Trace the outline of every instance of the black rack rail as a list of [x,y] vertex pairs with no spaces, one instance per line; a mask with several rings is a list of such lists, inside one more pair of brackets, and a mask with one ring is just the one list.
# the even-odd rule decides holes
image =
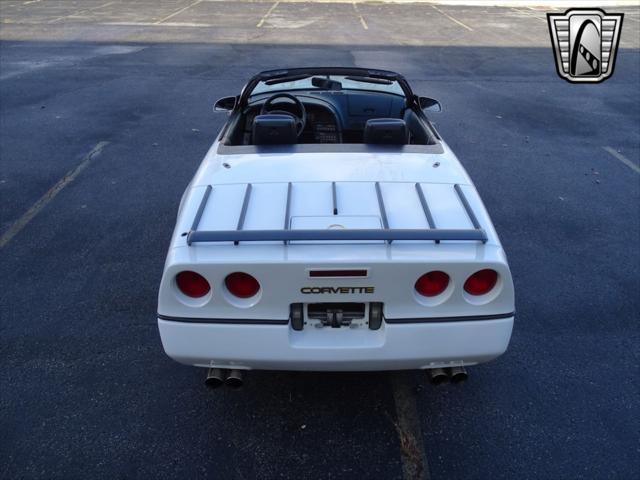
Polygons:
[[[400,240],[413,240],[434,241],[438,244],[442,241],[478,241],[486,244],[488,239],[485,231],[481,227],[460,185],[456,184],[454,188],[474,228],[470,229],[437,229],[420,184],[416,182],[415,186],[429,229],[390,229],[379,182],[375,182],[375,187],[383,229],[343,229],[339,230],[327,229],[290,229],[290,210],[292,183],[288,183],[284,227],[280,230],[242,230],[251,194],[252,184],[247,184],[245,191],[242,207],[236,230],[207,231],[198,229],[203,212],[211,194],[212,186],[207,186],[187,238],[187,244],[210,242],[232,242],[237,245],[241,242],[272,241],[282,241],[285,245],[292,241],[384,241],[388,243]],[[332,192],[333,214],[337,215],[337,196],[335,182],[332,182]]]

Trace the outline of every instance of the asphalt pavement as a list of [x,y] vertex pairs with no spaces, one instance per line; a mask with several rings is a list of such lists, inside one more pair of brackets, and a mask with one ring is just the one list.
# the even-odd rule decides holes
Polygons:
[[[474,7],[420,4],[169,1],[78,0],[1,1],[0,9],[0,478],[137,478],[588,479],[631,479],[640,473],[638,358],[640,301],[640,8],[608,7],[606,11],[626,13],[614,76],[599,85],[572,85],[557,76],[545,18],[546,9],[521,7]],[[509,351],[494,362],[470,368],[466,384],[431,387],[420,372],[334,373],[250,372],[242,390],[206,390],[203,371],[174,363],[163,353],[155,318],[157,290],[180,196],[226,118],[210,108],[218,97],[237,94],[249,76],[263,69],[313,65],[367,66],[404,72],[416,92],[441,100],[445,111],[430,116],[474,181],[492,217],[508,255],[517,293],[517,319]]]

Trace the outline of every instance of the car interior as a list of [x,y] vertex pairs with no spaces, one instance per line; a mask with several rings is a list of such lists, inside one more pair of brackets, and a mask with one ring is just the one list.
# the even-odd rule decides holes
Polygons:
[[230,125],[225,145],[276,145],[345,143],[350,144],[402,145],[430,145],[436,143],[436,136],[424,120],[412,109],[407,107],[404,96],[372,91],[311,90],[270,93],[252,96],[248,105]]

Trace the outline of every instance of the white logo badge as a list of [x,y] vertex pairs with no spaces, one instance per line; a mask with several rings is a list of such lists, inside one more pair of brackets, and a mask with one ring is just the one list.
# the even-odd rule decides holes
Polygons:
[[613,74],[617,48],[619,43],[623,14],[608,14],[599,9],[587,9],[577,8],[568,10],[563,14],[547,14],[547,18],[556,61],[557,73],[563,78],[572,83],[597,83],[605,80]]

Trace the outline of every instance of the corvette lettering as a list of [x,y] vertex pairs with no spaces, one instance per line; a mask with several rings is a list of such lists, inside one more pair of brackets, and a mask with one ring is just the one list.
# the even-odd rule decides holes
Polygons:
[[374,294],[374,287],[303,287],[300,291],[304,294]]

